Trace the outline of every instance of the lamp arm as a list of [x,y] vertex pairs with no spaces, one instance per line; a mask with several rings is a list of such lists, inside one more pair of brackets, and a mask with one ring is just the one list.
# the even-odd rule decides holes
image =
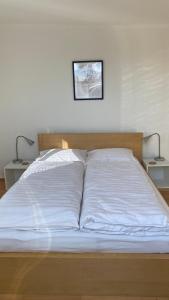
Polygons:
[[161,158],[161,143],[160,134],[159,133],[155,133],[153,134],[152,135],[152,136],[155,135],[159,136],[158,137],[158,157]]
[[26,140],[28,139],[24,136],[23,135],[19,135],[18,137],[17,135],[17,139],[22,138]]
[[13,160],[14,163],[18,163],[22,162],[22,159],[19,159],[18,150],[18,148],[19,138],[23,138],[29,145],[33,145],[34,143],[35,142],[31,140],[22,135],[20,135],[16,137],[16,159]]
[[157,133],[152,133],[154,134],[150,135],[150,137],[154,135],[157,135],[158,137],[158,158],[161,158],[161,141],[160,134],[156,132]]
[[16,141],[16,160],[18,161],[19,158],[18,153],[18,144],[19,138],[24,138],[24,136],[17,136]]
[[152,137],[152,136],[157,135],[158,137],[158,156],[154,158],[155,160],[159,161],[163,161],[166,159],[163,157],[161,157],[161,141],[160,134],[156,132],[157,133],[154,133],[145,137],[144,138],[145,141]]
[[157,133],[159,141],[159,159],[161,156],[161,144],[160,135]]
[[17,135],[16,142],[16,161],[20,160],[19,159],[18,150],[18,146],[19,138],[22,138],[26,140],[27,142],[27,138],[25,136],[21,135],[19,135],[18,137]]
[[20,137],[19,135],[16,139],[16,159],[18,162],[18,141]]

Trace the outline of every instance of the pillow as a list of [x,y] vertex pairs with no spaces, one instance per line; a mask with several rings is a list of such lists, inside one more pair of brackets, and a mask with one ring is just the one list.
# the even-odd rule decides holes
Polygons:
[[134,158],[132,150],[125,148],[107,148],[103,149],[99,149],[93,150],[88,152],[87,162],[89,161],[93,161],[97,160],[102,161],[128,161],[133,159]]
[[36,159],[39,161],[60,162],[67,162],[72,161],[70,162],[76,161],[80,161],[84,163],[86,162],[87,150],[73,149],[64,149],[56,148],[58,149],[53,149],[45,150],[40,152],[40,157]]

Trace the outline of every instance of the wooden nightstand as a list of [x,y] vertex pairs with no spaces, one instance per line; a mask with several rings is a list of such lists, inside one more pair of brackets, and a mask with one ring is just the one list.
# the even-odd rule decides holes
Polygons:
[[0,178],[0,199],[2,197],[5,192],[5,182],[4,178]]
[[4,168],[5,185],[7,191],[14,183],[15,183],[28,167],[32,161],[28,161],[28,163],[27,164],[21,163],[15,163],[11,162],[7,164]]
[[168,204],[169,206],[169,161],[166,160],[162,161],[156,161],[153,159],[143,159],[143,164],[146,170],[146,171],[158,189]]

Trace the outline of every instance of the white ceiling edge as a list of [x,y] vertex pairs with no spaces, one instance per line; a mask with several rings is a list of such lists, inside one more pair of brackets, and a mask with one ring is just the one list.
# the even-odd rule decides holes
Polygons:
[[164,26],[169,25],[169,0],[0,0],[0,24],[32,24],[36,25],[40,24],[49,25],[57,24],[78,25],[98,25],[102,26],[104,25],[115,26],[128,26],[126,27],[135,26],[154,26]]

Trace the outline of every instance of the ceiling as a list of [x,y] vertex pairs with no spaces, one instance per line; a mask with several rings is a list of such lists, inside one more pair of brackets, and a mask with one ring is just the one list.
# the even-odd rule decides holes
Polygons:
[[0,24],[25,24],[29,23],[38,24],[55,24],[64,23],[73,24],[87,24],[91,23],[96,24],[128,25],[164,25],[169,24],[169,0],[0,0]]

